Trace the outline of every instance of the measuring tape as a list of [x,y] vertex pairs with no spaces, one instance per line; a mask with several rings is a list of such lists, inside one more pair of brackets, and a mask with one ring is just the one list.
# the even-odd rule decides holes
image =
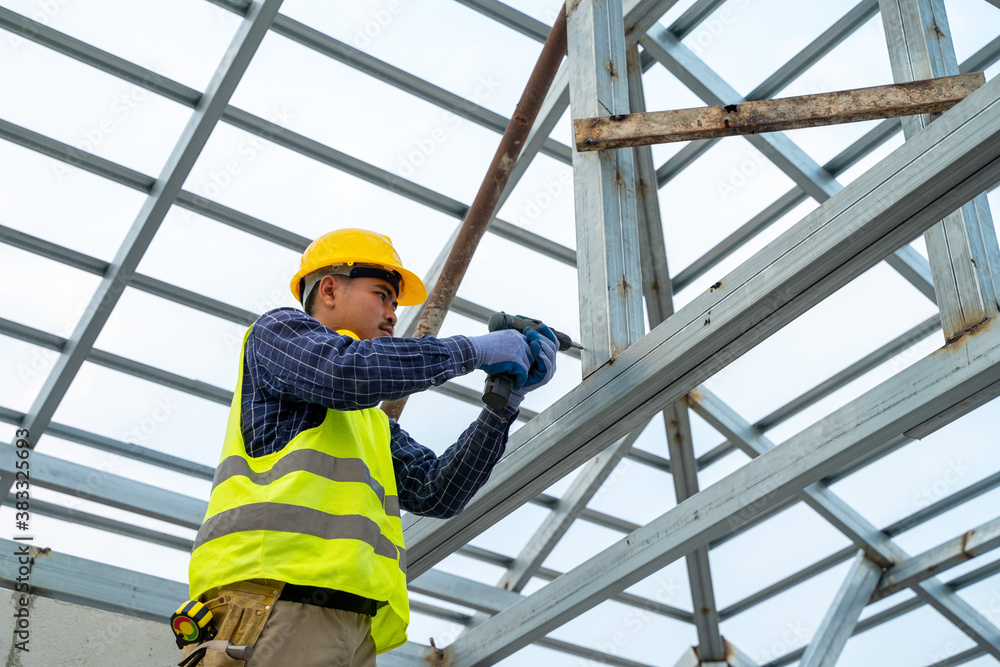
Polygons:
[[178,648],[182,648],[187,645],[199,643],[212,639],[215,635],[215,630],[209,624],[212,618],[212,613],[200,602],[193,600],[187,600],[171,617],[171,626]]

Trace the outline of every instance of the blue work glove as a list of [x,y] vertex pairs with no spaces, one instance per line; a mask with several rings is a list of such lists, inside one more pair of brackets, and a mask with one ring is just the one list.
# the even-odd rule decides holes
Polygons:
[[555,372],[558,347],[557,338],[547,326],[541,324],[538,331],[531,329],[526,329],[524,334],[529,344],[534,361],[529,369],[526,381],[521,389],[525,392],[531,391],[547,383]]
[[507,373],[514,377],[514,389],[520,389],[526,382],[532,363],[531,349],[525,336],[518,331],[509,329],[494,332],[484,335],[469,338],[477,354],[477,367],[491,375]]

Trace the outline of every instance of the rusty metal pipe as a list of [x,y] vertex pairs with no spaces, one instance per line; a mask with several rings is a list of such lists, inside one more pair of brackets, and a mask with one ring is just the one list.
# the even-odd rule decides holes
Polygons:
[[[426,334],[436,335],[452,303],[477,247],[495,213],[497,204],[567,49],[565,4],[559,13],[513,114],[505,130],[491,164],[474,200],[467,213],[438,280],[427,299],[413,336],[420,337]],[[382,403],[381,407],[391,418],[398,419],[406,402],[406,397],[396,401]]]

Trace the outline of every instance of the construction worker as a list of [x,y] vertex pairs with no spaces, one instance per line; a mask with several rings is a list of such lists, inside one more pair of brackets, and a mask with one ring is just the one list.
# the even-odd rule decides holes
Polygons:
[[[545,384],[555,371],[556,342],[549,332],[505,330],[478,336],[395,338],[396,306],[422,304],[427,294],[419,277],[404,268],[388,237],[366,230],[344,229],[321,236],[307,248],[289,287],[304,309],[278,308],[262,314],[245,334],[237,383],[207,515],[194,543],[189,575],[192,600],[200,600],[211,613],[216,635],[213,650],[204,650],[200,665],[244,665],[216,648],[220,645],[254,645],[248,667],[362,666],[375,664],[375,655],[404,644],[409,615],[400,509],[432,517],[450,517],[461,511],[486,480],[501,455],[524,393]],[[515,375],[515,390],[506,409],[487,407],[441,457],[416,442],[377,406],[380,401],[397,399],[478,369]],[[184,652],[194,662],[193,645]]]

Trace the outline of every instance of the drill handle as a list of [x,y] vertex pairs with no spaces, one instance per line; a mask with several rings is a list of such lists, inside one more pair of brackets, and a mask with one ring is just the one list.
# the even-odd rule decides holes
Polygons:
[[508,405],[510,397],[514,389],[514,376],[507,373],[488,375],[481,400],[486,404],[497,409],[503,409]]

